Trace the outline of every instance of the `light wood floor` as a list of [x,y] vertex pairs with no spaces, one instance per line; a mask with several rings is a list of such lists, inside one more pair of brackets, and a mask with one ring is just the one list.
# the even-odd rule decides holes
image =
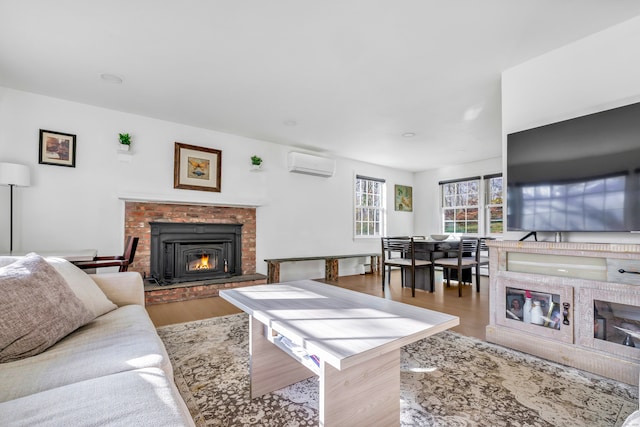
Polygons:
[[[411,297],[411,289],[401,289],[399,271],[394,271],[392,275],[391,286],[388,286],[384,296],[393,300],[458,316],[461,324],[452,330],[467,336],[485,339],[485,327],[489,322],[489,280],[484,275],[481,280],[481,292],[477,293],[474,286],[464,286],[462,299],[457,297],[457,282],[452,282],[450,289],[443,285],[441,272],[436,271],[436,285],[434,294],[416,290],[416,298]],[[221,298],[216,297],[147,306],[147,310],[156,327],[166,325],[237,313],[241,311]],[[373,295],[382,296],[381,283],[381,277],[375,273],[366,275],[344,276],[335,281],[316,280],[322,282]]]

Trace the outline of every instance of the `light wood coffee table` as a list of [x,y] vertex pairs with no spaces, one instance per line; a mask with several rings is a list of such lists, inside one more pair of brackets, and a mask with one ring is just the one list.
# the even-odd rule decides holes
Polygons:
[[250,377],[252,398],[266,394],[315,375],[319,375],[319,424],[324,427],[341,426],[397,426],[400,422],[400,347],[460,324],[458,317],[308,280],[255,286],[220,291],[220,296],[250,314]]

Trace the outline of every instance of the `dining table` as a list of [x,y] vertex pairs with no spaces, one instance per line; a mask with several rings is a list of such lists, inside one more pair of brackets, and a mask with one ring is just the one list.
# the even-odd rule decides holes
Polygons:
[[[416,259],[428,260],[432,262],[440,258],[451,257],[457,256],[457,252],[460,240],[451,238],[444,240],[436,240],[429,238],[422,239],[414,237],[414,244],[416,255]],[[435,274],[434,267],[427,269],[416,269],[415,274],[415,289],[431,292],[434,292]],[[412,276],[409,269],[403,269],[402,276],[403,287],[412,288]],[[471,282],[472,273],[470,269],[466,269],[462,271],[462,280],[466,282]],[[457,271],[451,270],[450,274],[452,275],[451,279],[457,280]]]

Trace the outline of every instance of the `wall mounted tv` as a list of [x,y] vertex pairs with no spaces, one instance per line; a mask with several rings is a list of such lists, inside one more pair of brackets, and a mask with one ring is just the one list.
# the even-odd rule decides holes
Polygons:
[[640,103],[629,105],[507,135],[507,231],[596,232],[627,232],[640,230]]

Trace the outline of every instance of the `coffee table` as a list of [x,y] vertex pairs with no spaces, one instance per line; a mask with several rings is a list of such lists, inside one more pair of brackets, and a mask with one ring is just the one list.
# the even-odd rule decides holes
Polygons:
[[341,426],[398,426],[400,422],[400,347],[460,324],[458,317],[308,280],[253,286],[220,291],[220,296],[250,315],[250,368],[251,398],[266,394],[315,375],[319,376],[319,424],[324,427]]

